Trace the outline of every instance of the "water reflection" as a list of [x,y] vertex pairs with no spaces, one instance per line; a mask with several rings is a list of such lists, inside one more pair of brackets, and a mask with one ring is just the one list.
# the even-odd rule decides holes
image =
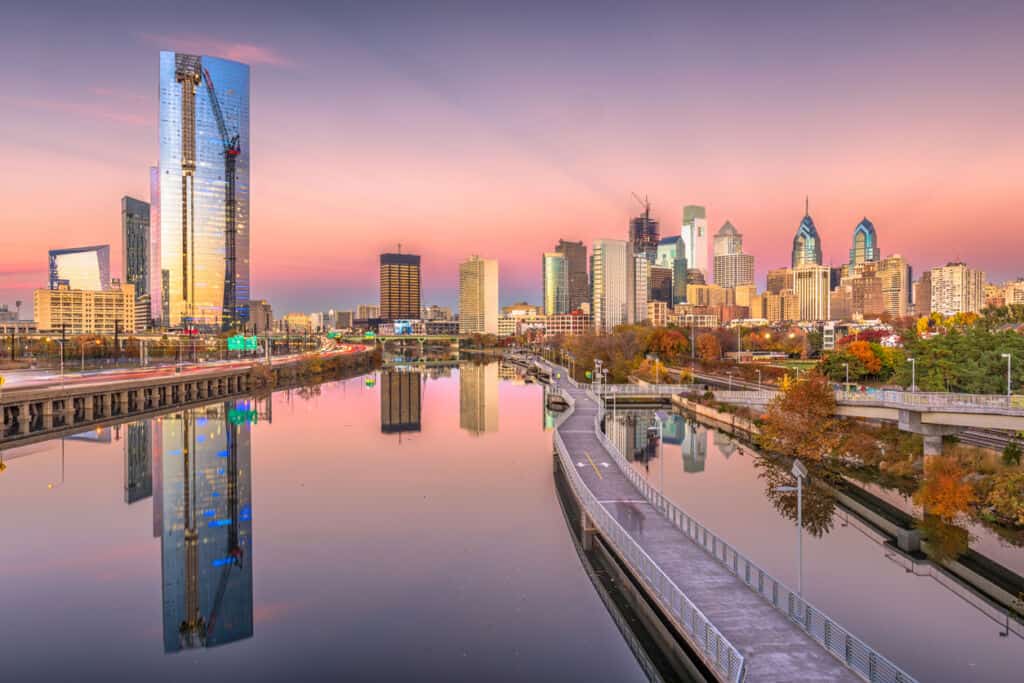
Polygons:
[[479,434],[498,431],[498,385],[499,375],[497,362],[488,364],[466,364],[459,369],[460,428],[473,434]]
[[[639,410],[621,410],[607,414],[605,427],[610,439],[630,462],[648,463],[658,457],[658,428],[651,411]],[[661,425],[661,435],[665,445],[680,446],[684,473],[695,474],[704,471],[707,457],[709,430],[692,421],[688,421],[679,415],[672,414]]]
[[387,434],[421,431],[421,409],[423,373],[416,370],[402,368],[386,369],[380,373],[380,412],[381,432]]
[[227,402],[162,417],[153,424],[153,442],[159,444],[161,472],[163,636],[165,653],[196,647],[212,647],[253,636],[251,446],[248,403]]
[[149,421],[127,424],[124,442],[124,500],[128,505],[150,497],[153,492],[152,460],[152,425]]

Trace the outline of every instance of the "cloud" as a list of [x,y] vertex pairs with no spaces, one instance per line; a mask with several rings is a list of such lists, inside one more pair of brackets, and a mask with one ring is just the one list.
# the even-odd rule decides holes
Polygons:
[[152,122],[150,117],[120,108],[112,108],[101,102],[93,102],[70,100],[50,99],[19,96],[0,97],[0,101],[17,107],[68,114],[81,117],[85,117],[127,125],[138,126],[148,125]]
[[138,36],[145,43],[155,45],[161,48],[196,54],[205,54],[253,65],[261,64],[282,67],[292,67],[295,63],[273,49],[249,43],[226,41],[211,37],[195,34],[183,34],[167,35],[143,33]]

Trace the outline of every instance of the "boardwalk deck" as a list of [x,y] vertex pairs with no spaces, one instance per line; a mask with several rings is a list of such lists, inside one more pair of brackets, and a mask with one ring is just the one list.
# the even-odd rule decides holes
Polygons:
[[755,593],[660,513],[622,473],[595,433],[594,422],[599,408],[583,389],[574,387],[565,380],[564,376],[555,383],[575,400],[575,410],[557,429],[585,484],[605,508],[731,643],[743,654],[745,661],[745,681],[758,682],[828,681],[853,682],[862,680],[787,618]]

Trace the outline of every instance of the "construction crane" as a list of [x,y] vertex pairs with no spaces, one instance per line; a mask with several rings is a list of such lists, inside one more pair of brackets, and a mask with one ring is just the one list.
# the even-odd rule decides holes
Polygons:
[[209,69],[203,68],[203,78],[216,119],[223,147],[226,186],[225,199],[225,271],[223,313],[223,327],[228,330],[237,324],[236,314],[237,310],[235,274],[236,256],[236,163],[241,151],[240,146],[240,137],[237,132],[233,135],[229,133]]

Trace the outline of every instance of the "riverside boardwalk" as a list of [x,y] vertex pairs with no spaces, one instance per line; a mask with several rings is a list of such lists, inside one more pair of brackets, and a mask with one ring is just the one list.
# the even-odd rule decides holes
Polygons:
[[[716,538],[675,508],[666,517],[622,471],[623,460],[618,461],[596,428],[602,408],[584,388],[567,381],[565,369],[554,366],[551,385],[571,398],[570,413],[556,428],[564,447],[563,466],[573,468],[593,498],[587,497],[589,503],[599,505],[635,543],[644,551],[633,555],[646,567],[638,568],[630,556],[623,559],[649,591],[666,595],[651,583],[681,592],[692,605],[689,609],[669,598],[671,618],[675,621],[675,630],[686,639],[720,680],[790,683],[796,681],[899,681],[911,683],[915,680],[865,645],[738,554]],[[698,610],[727,643],[715,642],[707,627],[692,628]],[[742,658],[742,666],[734,666],[721,652],[730,652],[729,643]],[[597,531],[607,535],[600,519],[595,519]],[[620,537],[614,546],[630,543]]]

